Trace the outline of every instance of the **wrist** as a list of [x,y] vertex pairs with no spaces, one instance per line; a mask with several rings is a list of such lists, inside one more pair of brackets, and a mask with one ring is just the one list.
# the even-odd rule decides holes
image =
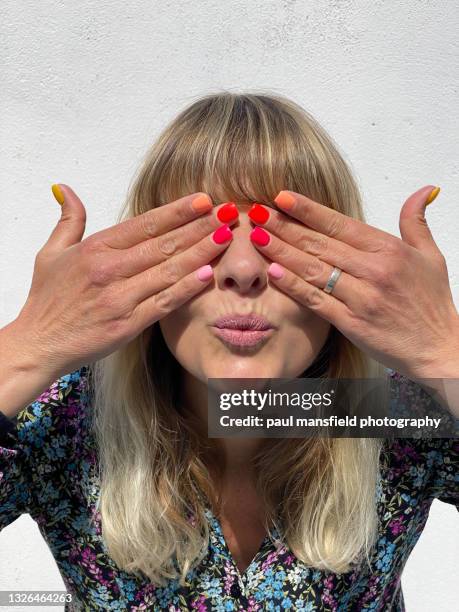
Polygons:
[[456,314],[453,324],[450,328],[447,339],[444,340],[439,348],[435,351],[429,350],[429,357],[425,359],[423,365],[418,365],[415,369],[415,374],[416,378],[434,379],[451,378],[455,378],[459,379],[459,315]]
[[[55,370],[53,364],[47,355],[45,345],[42,339],[38,338],[33,329],[26,325],[20,318],[17,318],[0,330],[1,338],[2,353],[4,357],[2,359],[11,371],[27,374],[39,370],[45,372],[50,376],[54,376]],[[4,359],[7,354],[9,359]]]
[[27,331],[22,327],[20,322],[16,320],[0,329],[0,411],[11,419],[36,398],[59,377],[57,373],[46,360],[42,352],[38,349]]

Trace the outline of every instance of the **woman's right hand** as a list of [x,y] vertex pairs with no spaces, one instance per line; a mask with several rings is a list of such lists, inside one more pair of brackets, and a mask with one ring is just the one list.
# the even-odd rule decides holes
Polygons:
[[[36,256],[32,284],[25,304],[14,323],[16,336],[28,350],[40,356],[40,368],[45,368],[53,380],[84,365],[108,355],[138,335],[146,328],[203,290],[213,277],[203,281],[198,278],[196,271],[219,255],[230,244],[231,232],[226,232],[227,240],[219,245],[213,240],[213,232],[223,224],[216,215],[210,198],[201,193],[194,193],[98,232],[82,240],[86,222],[86,211],[80,199],[69,186],[60,184],[64,195],[61,218],[48,240]],[[200,196],[200,201],[208,199],[208,210],[195,211],[191,202]]]

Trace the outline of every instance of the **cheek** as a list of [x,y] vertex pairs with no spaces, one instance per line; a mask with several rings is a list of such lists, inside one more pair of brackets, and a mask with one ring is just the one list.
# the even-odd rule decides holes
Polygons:
[[197,322],[192,316],[187,305],[183,306],[170,313],[159,321],[159,325],[161,329],[165,342],[170,351],[179,362],[186,367],[186,365],[194,356],[199,340],[199,332]]

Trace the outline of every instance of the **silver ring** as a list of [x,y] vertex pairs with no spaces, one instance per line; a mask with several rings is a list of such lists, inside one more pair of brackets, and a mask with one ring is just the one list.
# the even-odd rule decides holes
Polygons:
[[337,268],[339,267],[334,267],[326,284],[323,290],[326,293],[332,293],[334,287],[341,273],[341,269]]

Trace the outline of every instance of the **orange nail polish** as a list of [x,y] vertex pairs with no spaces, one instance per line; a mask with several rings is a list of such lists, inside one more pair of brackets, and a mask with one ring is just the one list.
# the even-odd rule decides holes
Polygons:
[[206,194],[201,194],[194,199],[191,204],[195,211],[199,213],[204,212],[211,209],[212,207],[212,203],[210,200],[209,196],[205,195]]
[[428,197],[426,201],[426,205],[427,205],[433,202],[437,196],[440,191],[440,187],[435,187],[432,191]]
[[274,200],[278,205],[280,207],[287,210],[291,208],[294,204],[295,203],[295,199],[291,194],[286,191],[280,191],[279,193]]

